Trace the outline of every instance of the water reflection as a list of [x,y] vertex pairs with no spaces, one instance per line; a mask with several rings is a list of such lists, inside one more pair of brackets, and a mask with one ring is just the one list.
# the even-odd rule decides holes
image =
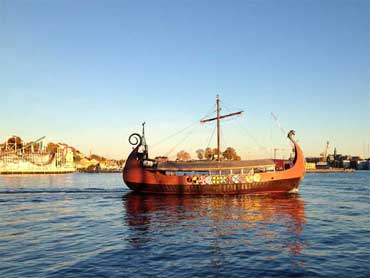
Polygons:
[[299,254],[304,245],[300,237],[305,224],[304,201],[297,195],[241,195],[219,196],[180,196],[140,194],[131,192],[123,197],[123,206],[126,212],[124,220],[132,233],[129,240],[135,246],[142,246],[149,241],[160,239],[160,235],[173,236],[174,233],[192,233],[193,237],[220,240],[222,247],[232,246],[236,244],[253,244],[257,240],[263,243],[272,245],[268,248],[277,249],[283,245],[290,254]]

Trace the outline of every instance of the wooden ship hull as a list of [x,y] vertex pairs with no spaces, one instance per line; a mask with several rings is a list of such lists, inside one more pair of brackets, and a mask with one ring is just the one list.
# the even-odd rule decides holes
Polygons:
[[297,192],[297,189],[300,182],[299,178],[295,179],[291,179],[276,181],[270,181],[254,183],[227,184],[209,185],[191,185],[182,183],[172,184],[159,184],[157,183],[149,184],[126,182],[127,186],[131,189],[137,192],[149,193],[172,194],[254,194],[277,193],[287,192],[288,193]]

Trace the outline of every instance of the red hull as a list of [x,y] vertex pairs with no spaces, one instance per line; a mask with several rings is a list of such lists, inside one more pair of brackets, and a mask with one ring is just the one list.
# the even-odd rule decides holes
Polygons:
[[127,186],[131,189],[138,192],[149,193],[172,194],[253,194],[276,193],[295,191],[298,187],[301,179],[297,179],[283,180],[257,183],[229,184],[207,185],[198,185],[176,184],[169,185],[157,184],[152,184],[134,183],[126,182]]
[[300,182],[304,177],[305,169],[303,153],[299,146],[290,134],[289,137],[293,143],[295,148],[295,157],[294,162],[291,168],[283,171],[265,172],[242,175],[192,176],[178,176],[166,175],[164,171],[160,171],[155,168],[150,168],[143,166],[139,151],[140,144],[132,151],[127,160],[123,172],[123,177],[124,181],[129,188],[137,192],[167,194],[256,194],[284,192],[296,192]]

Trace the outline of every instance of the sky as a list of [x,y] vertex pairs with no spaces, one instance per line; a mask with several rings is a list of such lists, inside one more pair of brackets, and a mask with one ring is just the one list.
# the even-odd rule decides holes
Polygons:
[[[240,110],[244,110],[243,117],[225,120],[222,124],[222,149],[232,145],[244,159],[271,156],[273,148],[279,148],[277,156],[286,156],[290,148],[284,133],[293,128],[306,156],[317,156],[325,150],[326,141],[330,141],[330,152],[336,146],[338,153],[369,156],[370,132],[370,89],[369,0],[304,0],[182,1],[158,0],[154,1],[34,0],[0,0],[0,143],[15,134],[27,141],[46,136],[48,141],[69,143],[88,155],[90,151],[111,158],[126,158],[131,149],[127,139],[132,132],[141,132],[141,123],[146,121],[146,136],[151,156],[167,154],[172,156],[182,149],[194,155],[196,149],[216,146],[216,138],[212,135],[216,123],[200,125],[199,120],[214,110],[216,94],[220,95],[223,114]],[[178,135],[167,138],[190,125],[191,127]]]

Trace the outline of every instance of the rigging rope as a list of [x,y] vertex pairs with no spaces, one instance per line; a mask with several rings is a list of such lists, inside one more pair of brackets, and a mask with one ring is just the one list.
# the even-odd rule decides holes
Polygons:
[[[189,129],[190,129],[185,135],[185,136],[180,139],[166,154],[164,155],[168,157],[174,150],[186,141],[193,132],[194,128],[199,127],[199,125],[200,121],[198,119],[197,121],[193,123],[185,128],[175,133],[170,135],[158,142],[154,144],[151,148],[155,147],[171,138],[175,137],[175,136],[180,134],[184,132]],[[214,108],[215,105],[211,105],[213,106],[207,111],[206,115],[201,118],[202,119],[204,119],[208,117],[215,111]]]
[[182,133],[186,130],[193,127],[200,122],[198,121],[196,121],[184,128],[179,131],[176,132],[155,143],[150,146],[151,148],[152,149],[156,147],[162,143],[169,140],[170,139]]
[[[184,128],[162,139],[151,145],[150,144],[151,149],[155,148],[164,142],[167,141],[172,138],[184,132],[188,129],[193,127],[198,124],[201,121],[197,120]],[[212,105],[212,107],[208,110],[206,115],[201,118],[201,120],[202,120],[208,117],[213,113],[214,113],[214,106],[216,105]]]
[[200,119],[201,120],[203,120],[207,118],[211,115],[217,111],[215,107],[217,105],[212,105],[212,106],[207,112],[205,116]]
[[207,147],[205,148],[208,148],[211,142],[211,140],[212,140],[216,130],[216,124],[215,126],[208,141]]
[[274,113],[272,112],[270,113],[272,117],[275,121],[279,128],[282,132],[285,136],[287,134],[284,128],[283,129],[278,119]]
[[[275,121],[278,126],[280,130],[284,135],[287,141],[288,141],[288,145],[291,146],[292,144],[292,143],[288,137],[286,137],[287,133],[286,131],[281,125],[276,115],[272,112],[270,114]],[[271,135],[272,137],[272,134]]]
[[238,121],[238,123],[240,127],[247,135],[247,136],[253,140],[255,144],[269,156],[270,155],[270,151],[269,153],[268,148],[265,147],[260,144],[259,143],[257,139],[249,132],[247,128],[243,127]]
[[219,101],[223,104],[223,107],[228,108],[228,107],[233,109],[234,110],[241,110],[239,111],[245,110],[239,107],[234,106],[227,103],[222,100]]
[[192,132],[192,130],[190,130],[182,139],[177,142],[179,143],[177,143],[166,153],[165,154],[166,157],[168,157],[175,149],[176,148],[181,145],[181,144],[185,142],[185,140],[189,137]]
[[220,147],[221,150],[220,151],[222,155],[222,147],[225,148],[226,148],[227,144],[225,139],[224,136],[222,129],[221,128],[220,134],[221,132],[221,136],[222,142],[221,140],[222,143]]
[[[225,110],[227,110],[228,113],[232,113],[232,110],[223,102]],[[227,118],[222,120],[224,121],[222,122],[232,121],[235,119],[233,118]],[[244,113],[243,115],[244,112],[241,114],[235,116],[242,117],[243,117]],[[244,111],[243,109],[235,108],[237,109],[233,109],[236,110]]]
[[[262,146],[254,136],[243,126],[238,122],[239,125],[254,142],[254,143],[268,155],[270,156],[270,152],[268,148],[264,146]],[[277,124],[279,128],[284,135],[285,138],[287,133],[284,128],[283,128],[278,120],[278,119],[271,111],[271,115]],[[228,110],[229,110],[228,106],[224,103],[224,107]],[[289,142],[290,143],[291,143],[289,139],[287,138],[286,138]],[[270,136],[272,137],[272,135]],[[272,140],[272,138],[270,139]]]

